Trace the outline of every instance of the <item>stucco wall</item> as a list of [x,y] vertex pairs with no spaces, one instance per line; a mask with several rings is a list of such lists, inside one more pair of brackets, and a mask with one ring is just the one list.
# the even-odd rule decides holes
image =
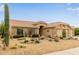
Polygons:
[[[46,28],[47,25],[45,24],[38,24],[33,27],[37,27],[37,29],[35,30],[37,34],[39,34],[39,30],[40,26],[43,26],[43,35],[46,36],[50,35],[51,37],[55,36],[62,37],[62,32],[64,28],[66,31],[66,37],[70,37],[74,35],[74,29],[69,26],[70,25],[62,24],[60,26],[60,24],[56,26],[52,27],[48,27]],[[11,27],[11,35],[13,36],[14,35],[18,35],[16,33],[18,32],[16,32],[18,27]],[[31,29],[33,28],[29,28],[25,27],[27,28],[20,28],[23,29],[23,33],[25,34],[26,32],[28,34],[30,30]]]

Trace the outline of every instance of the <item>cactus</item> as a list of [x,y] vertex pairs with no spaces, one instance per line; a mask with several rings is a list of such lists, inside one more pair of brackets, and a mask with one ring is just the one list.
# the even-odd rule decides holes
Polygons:
[[3,41],[4,47],[8,47],[9,45],[9,14],[8,5],[6,4],[4,4],[4,21],[5,25],[4,36],[4,40]]

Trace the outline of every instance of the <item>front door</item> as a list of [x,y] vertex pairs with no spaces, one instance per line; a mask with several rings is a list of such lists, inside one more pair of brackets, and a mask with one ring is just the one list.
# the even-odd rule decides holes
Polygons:
[[62,34],[64,38],[65,36],[66,38],[66,30],[63,30]]
[[44,26],[40,26],[39,31],[39,35],[42,36],[43,34],[43,32]]

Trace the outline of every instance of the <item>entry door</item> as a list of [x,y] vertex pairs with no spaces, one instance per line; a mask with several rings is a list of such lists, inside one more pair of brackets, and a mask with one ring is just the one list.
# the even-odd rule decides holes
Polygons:
[[39,35],[42,36],[43,34],[43,26],[40,26],[39,31]]
[[62,32],[62,36],[65,37],[66,37],[66,32],[65,28]]

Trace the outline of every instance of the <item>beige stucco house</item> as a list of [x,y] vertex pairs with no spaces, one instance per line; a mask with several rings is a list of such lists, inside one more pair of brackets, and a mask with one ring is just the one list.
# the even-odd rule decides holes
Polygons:
[[33,34],[38,34],[40,36],[47,36],[56,37],[54,36],[60,37],[64,37],[62,36],[66,37],[70,37],[74,36],[74,28],[69,25],[69,24],[62,22],[60,22],[48,23],[41,21],[38,22],[26,21],[12,20],[10,22],[10,34],[11,36],[20,35],[24,35],[31,36]]

